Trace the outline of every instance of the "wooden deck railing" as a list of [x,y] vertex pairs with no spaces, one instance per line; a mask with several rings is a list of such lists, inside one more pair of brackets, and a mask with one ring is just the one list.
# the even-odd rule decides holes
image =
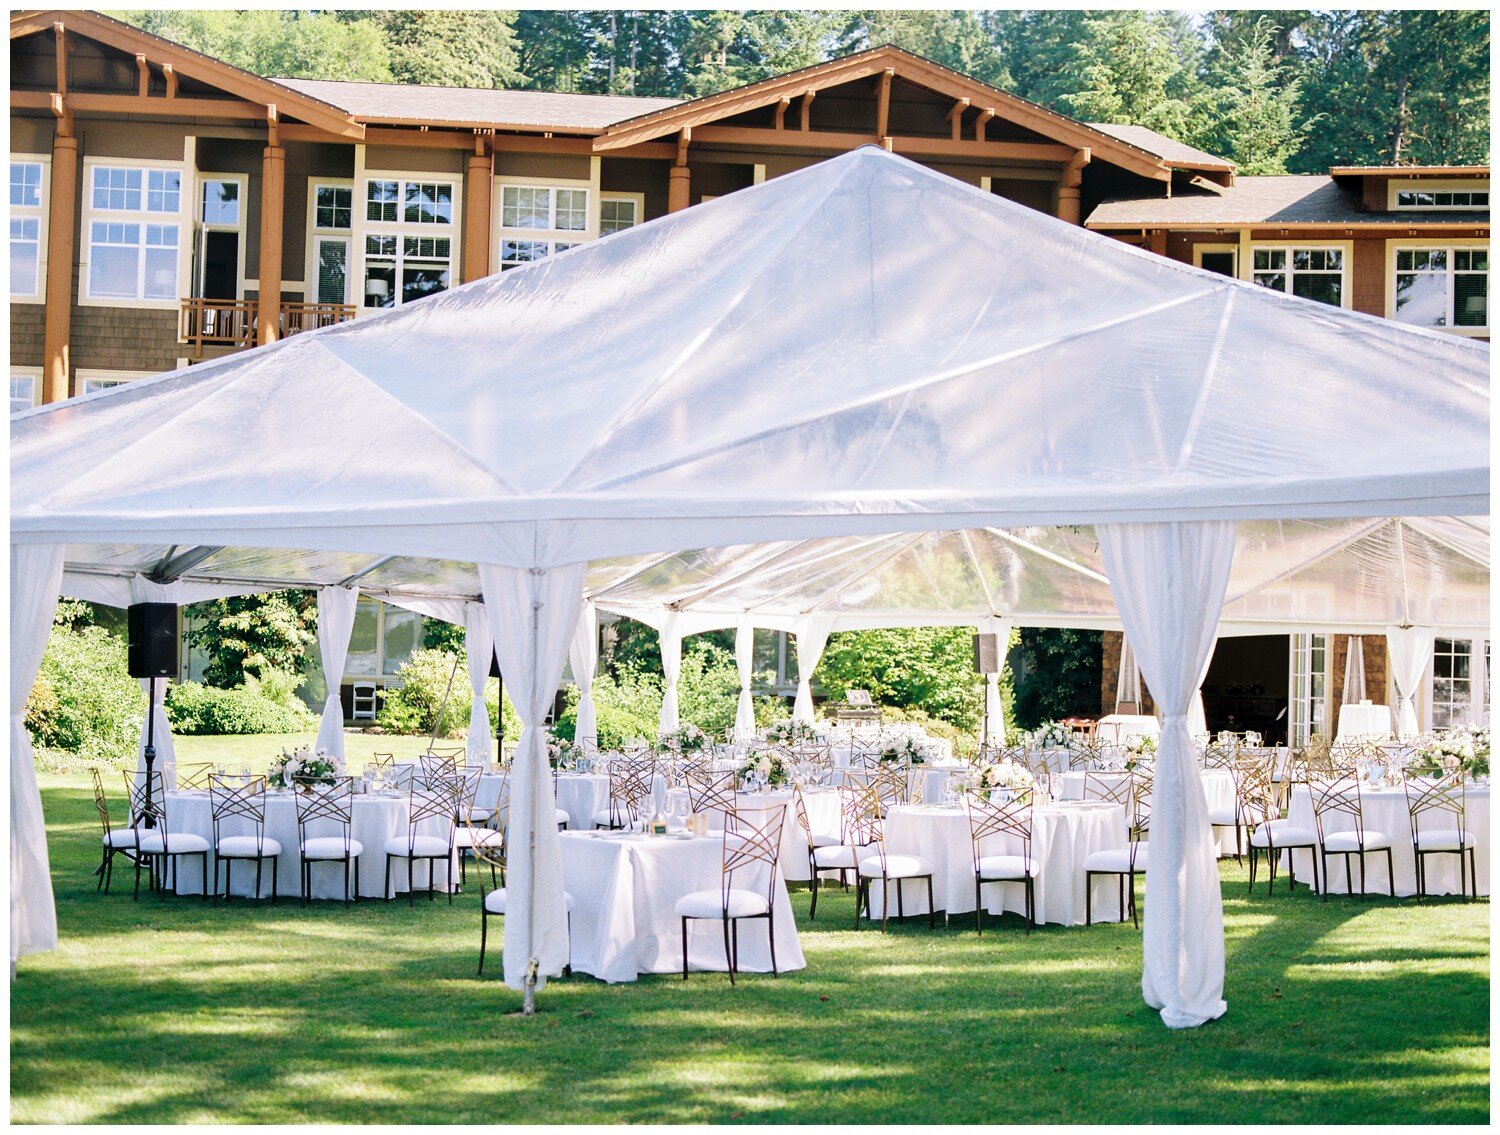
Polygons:
[[[193,346],[193,358],[201,358],[204,344],[220,345],[241,348],[255,346],[258,330],[259,306],[257,300],[227,300],[188,298],[181,300],[179,341]],[[282,337],[339,323],[353,318],[358,310],[354,305],[294,302],[282,302],[279,311],[279,332]]]

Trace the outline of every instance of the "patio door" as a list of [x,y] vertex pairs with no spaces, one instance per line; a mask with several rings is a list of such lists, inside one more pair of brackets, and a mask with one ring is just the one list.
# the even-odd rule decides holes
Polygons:
[[320,304],[346,304],[347,300],[348,265],[350,246],[349,238],[342,237],[317,237],[315,243],[315,262],[317,273],[314,298]]
[[1321,633],[1293,634],[1290,641],[1289,719],[1288,739],[1293,747],[1305,746],[1313,734],[1331,735],[1331,724],[1328,719],[1328,672],[1330,660],[1330,636]]

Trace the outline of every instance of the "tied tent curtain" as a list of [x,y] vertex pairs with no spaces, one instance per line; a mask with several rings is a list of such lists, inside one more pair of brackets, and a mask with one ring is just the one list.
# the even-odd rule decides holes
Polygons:
[[532,991],[562,972],[568,957],[568,937],[560,845],[555,821],[556,805],[542,725],[559,684],[582,605],[586,563],[546,569],[526,569],[479,564],[482,591],[501,666],[523,729],[511,767],[509,820],[506,834],[508,898],[504,932],[504,967],[506,984],[526,991],[528,1008]]
[[1120,662],[1117,683],[1117,699],[1116,712],[1123,712],[1121,705],[1134,707],[1129,712],[1140,715],[1142,703],[1140,673],[1128,637],[1122,636]]
[[1342,695],[1342,704],[1358,704],[1366,699],[1366,675],[1364,661],[1362,636],[1355,635],[1349,637]]
[[1420,730],[1415,704],[1416,695],[1433,653],[1434,643],[1434,630],[1430,627],[1404,626],[1387,627],[1387,639],[1391,673],[1397,696],[1396,716],[1396,731],[1399,738],[1416,735]]
[[812,615],[797,621],[794,628],[798,669],[798,684],[794,703],[793,720],[810,725],[814,719],[814,709],[810,685],[811,679],[824,651],[832,626],[832,617],[823,615]]
[[1098,527],[1099,541],[1116,606],[1162,717],[1151,806],[1143,936],[1143,995],[1169,1028],[1195,1027],[1223,1014],[1224,948],[1221,890],[1208,807],[1187,719],[1212,649],[1234,556],[1235,524],[1225,521],[1115,523]]
[[343,712],[340,688],[356,613],[359,591],[357,587],[334,586],[319,587],[317,595],[319,653],[327,690],[327,694],[313,751],[323,751],[340,759],[344,757]]
[[55,948],[57,940],[56,919],[50,876],[45,827],[29,735],[25,723],[25,706],[44,656],[57,603],[64,562],[64,545],[11,545],[10,680],[11,743],[10,748],[11,862],[10,911],[12,967],[19,956]]
[[742,619],[737,627],[735,641],[735,656],[740,686],[734,728],[735,740],[744,743],[754,738],[756,726],[751,688],[754,647],[754,628],[747,619]]
[[678,614],[674,611],[667,611],[659,628],[660,644],[664,676],[663,687],[663,700],[659,715],[659,731],[664,734],[678,730],[680,723],[677,685],[681,667],[682,636],[678,628]]
[[591,601],[584,601],[569,650],[569,661],[580,692],[575,719],[574,741],[587,753],[597,749],[597,731],[596,714],[592,692],[592,684],[597,670],[599,651],[599,634],[597,609]]
[[471,713],[466,742],[466,763],[471,766],[483,766],[487,764],[491,747],[491,726],[485,698],[491,659],[494,653],[494,640],[484,603],[464,603],[463,617],[468,671],[472,692]]
[[991,617],[982,621],[980,625],[981,633],[996,635],[998,660],[995,673],[984,675],[985,684],[984,699],[987,734],[984,740],[986,744],[997,746],[1003,745],[1005,741],[1004,705],[1000,687],[1001,673],[1014,624],[1012,620]]

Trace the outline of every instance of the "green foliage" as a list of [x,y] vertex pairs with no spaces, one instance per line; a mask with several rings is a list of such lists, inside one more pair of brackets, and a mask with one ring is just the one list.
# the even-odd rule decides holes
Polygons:
[[[423,649],[413,653],[396,674],[402,685],[388,687],[376,723],[379,728],[391,733],[412,735],[431,734],[437,725],[439,737],[455,738],[467,735],[473,696],[464,653],[434,649]],[[500,682],[490,678],[486,687],[486,703],[492,734],[498,724],[501,711]],[[520,719],[507,694],[503,703],[506,738],[514,739],[520,735]]]
[[1269,20],[1261,17],[1242,34],[1226,40],[1211,70],[1216,81],[1205,101],[1215,122],[1202,142],[1206,149],[1235,160],[1242,175],[1285,174],[1288,162],[1299,149],[1312,122],[1298,124],[1300,80],[1286,78],[1275,53],[1280,29]]
[[1142,125],[1180,139],[1193,134],[1188,90],[1194,76],[1184,67],[1171,26],[1161,13],[1122,11],[1094,17],[1083,27],[1084,34],[1065,63],[1067,93],[1061,99],[1069,113],[1085,121]]
[[427,649],[446,651],[453,654],[463,653],[465,649],[466,637],[464,627],[429,617],[423,620],[423,637],[422,646]]
[[252,72],[268,76],[365,81],[391,81],[392,73],[387,40],[378,24],[367,20],[347,20],[325,12],[262,10],[135,10],[112,13],[119,19]]
[[847,688],[866,689],[882,705],[913,707],[963,730],[972,731],[980,724],[983,710],[981,681],[974,671],[972,659],[972,627],[921,627],[842,632],[831,635],[816,674],[827,696],[841,701]]
[[186,638],[209,655],[204,677],[207,684],[226,690],[243,685],[248,676],[258,676],[268,669],[297,672],[308,649],[316,645],[317,611],[315,593],[305,590],[284,591],[214,600],[188,607],[191,620]]
[[1015,728],[1033,730],[1043,722],[1084,713],[1095,713],[1099,710],[1102,669],[1102,633],[1097,631],[1065,629],[1023,628],[1019,635],[1024,661],[1023,674],[1016,682],[1013,716]]
[[[591,688],[595,707],[597,744],[600,749],[618,750],[633,738],[651,739],[657,736],[662,695],[661,676],[625,665],[614,673],[600,672]],[[567,690],[565,708],[554,727],[555,734],[570,740],[575,740],[576,714],[580,691],[575,685]]]
[[524,79],[519,67],[514,25],[516,13],[492,10],[391,10],[379,15],[390,54],[390,68],[395,81],[404,83],[485,88],[520,86]]
[[[147,703],[140,684],[127,675],[127,646],[122,639],[95,625],[73,626],[54,623],[41,667],[26,706],[26,725],[37,748],[65,751],[85,759],[120,762],[135,755]],[[70,609],[60,613],[67,619],[77,614]]]
[[740,687],[738,672],[732,652],[702,637],[695,636],[685,644],[678,684],[679,714],[682,721],[691,723],[712,737],[722,739],[734,725]]
[[308,710],[297,696],[298,678],[286,672],[269,669],[259,678],[248,675],[243,686],[235,689],[222,689],[191,682],[174,685],[168,692],[166,703],[174,733],[185,735],[234,735],[290,733],[316,728],[318,718]]

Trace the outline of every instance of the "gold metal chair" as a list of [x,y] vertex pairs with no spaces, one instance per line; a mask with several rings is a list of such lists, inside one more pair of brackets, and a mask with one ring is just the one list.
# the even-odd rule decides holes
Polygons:
[[[783,803],[767,809],[740,813],[738,824],[732,832],[726,827],[722,842],[721,887],[716,891],[692,892],[677,901],[675,911],[681,921],[682,967],[683,980],[687,981],[689,969],[688,922],[699,919],[718,919],[722,922],[726,960],[730,983],[734,984],[738,966],[738,926],[741,921],[764,919],[767,923],[772,974],[779,977],[775,949],[774,908],[781,836],[786,808]],[[758,869],[765,871],[765,894],[757,888],[735,886],[735,874]]]
[[[983,899],[982,888],[985,883],[1022,883],[1025,891],[1025,917],[1027,935],[1035,924],[1034,883],[1040,867],[1031,856],[1033,822],[1030,792],[1018,794],[1007,800],[993,801],[982,795],[972,794],[968,797],[968,817],[970,828],[973,870],[975,878],[975,913],[977,935],[982,936]],[[1021,841],[1021,854],[985,854],[983,844],[997,837],[1008,837]]]
[[[1427,896],[1426,859],[1432,855],[1457,855],[1460,869],[1460,893],[1477,899],[1476,840],[1465,824],[1465,785],[1463,772],[1454,772],[1429,783],[1407,779],[1405,784],[1416,869],[1419,899]],[[1438,816],[1451,823],[1451,827],[1422,827],[1423,817]]]

